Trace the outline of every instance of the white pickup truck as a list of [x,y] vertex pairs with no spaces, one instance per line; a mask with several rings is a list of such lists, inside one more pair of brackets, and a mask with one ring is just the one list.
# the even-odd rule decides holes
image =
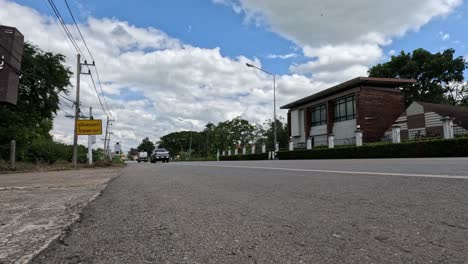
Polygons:
[[157,150],[156,148],[150,159],[151,163],[155,163],[158,161],[162,161],[164,164],[164,162],[168,163],[170,159],[170,156],[169,151],[163,148],[158,148]]
[[148,156],[147,152],[140,152],[138,153],[138,157],[137,161],[140,162],[142,161],[147,162],[148,160]]

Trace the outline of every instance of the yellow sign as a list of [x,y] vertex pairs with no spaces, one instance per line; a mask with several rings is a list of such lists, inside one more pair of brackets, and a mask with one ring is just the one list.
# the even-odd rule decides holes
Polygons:
[[77,135],[102,135],[102,120],[78,120],[77,123]]

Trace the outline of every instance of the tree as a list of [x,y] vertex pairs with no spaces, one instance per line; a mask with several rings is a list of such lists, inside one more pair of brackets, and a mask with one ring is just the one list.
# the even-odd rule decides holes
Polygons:
[[[31,44],[27,43],[24,46],[20,80],[18,101],[17,105],[4,104],[0,105],[0,146],[4,146],[9,144],[10,140],[15,139],[17,142],[17,150],[18,156],[21,160],[25,155],[25,149],[35,140],[44,139],[53,140],[49,133],[52,128],[53,120],[59,108],[59,93],[63,92],[67,95],[72,73],[65,64],[65,56],[48,52],[44,52]],[[9,155],[0,147],[0,156],[3,157]]]
[[[259,143],[264,144],[266,145],[268,149],[273,149],[274,133],[274,125],[273,120],[269,119],[268,118],[263,125],[261,132],[261,138],[259,139]],[[277,140],[280,148],[284,148],[288,146],[288,140],[289,142],[288,133],[288,129],[287,124],[282,116],[280,118],[276,120],[277,136]]]
[[[467,69],[468,65],[461,56],[454,57],[455,50],[451,49],[433,54],[426,50],[422,49],[417,49],[410,53],[405,53],[403,50],[398,56],[392,56],[389,62],[376,65],[369,70],[369,77],[382,77],[397,78],[414,79],[418,82],[413,85],[403,87],[407,105],[414,101],[423,101],[437,103],[450,103],[455,105],[466,99],[466,93],[458,93],[457,89],[463,87],[458,85],[462,83],[464,79],[464,71]],[[464,94],[462,99],[458,96]]]
[[147,137],[146,138],[142,140],[142,141],[138,147],[138,151],[143,152],[147,152],[149,156],[150,155],[151,155],[156,147],[155,146],[153,142]]

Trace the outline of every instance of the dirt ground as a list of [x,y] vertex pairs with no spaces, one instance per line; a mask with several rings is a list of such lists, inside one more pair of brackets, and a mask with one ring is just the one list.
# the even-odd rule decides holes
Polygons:
[[108,169],[87,169],[64,171],[12,174],[0,174],[0,263],[27,263],[33,256],[46,247],[50,242],[61,236],[68,226],[79,218],[79,213],[86,204],[95,199],[111,179],[115,178],[120,172],[121,168],[112,168]]

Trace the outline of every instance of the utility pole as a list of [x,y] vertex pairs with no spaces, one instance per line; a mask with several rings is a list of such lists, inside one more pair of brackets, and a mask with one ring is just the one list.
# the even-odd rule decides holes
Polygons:
[[81,55],[77,53],[77,65],[76,80],[77,78],[76,87],[76,92],[75,109],[75,113],[74,120],[75,118],[74,129],[73,154],[72,161],[74,169],[75,168],[77,167],[78,150],[77,146],[78,142],[77,127],[77,122],[80,116],[81,111],[80,110],[80,78],[81,74],[86,74],[91,75],[90,71],[87,73],[82,73],[82,66],[94,66],[94,61],[92,64],[88,64],[86,61],[82,65],[81,60]]
[[104,156],[107,160],[107,142],[108,128],[109,122],[109,118],[107,115],[106,129],[105,134],[104,145],[103,149],[104,153]]
[[110,130],[109,133],[107,144],[107,151],[109,160],[111,160],[111,158],[110,151],[111,153],[110,144],[110,140],[111,134],[113,134]]
[[74,130],[73,151],[73,155],[72,159],[73,167],[76,168],[77,166],[77,145],[78,141],[77,128],[77,123],[80,113],[80,85],[81,65],[81,55],[77,53],[77,61],[76,82],[76,90],[75,111],[75,115]]
[[[88,164],[91,165],[92,165],[93,161],[92,154],[92,147],[93,143],[92,142],[92,137],[94,136],[88,135]],[[90,120],[93,119],[92,114],[92,108],[90,105],[90,111],[89,116]]]

